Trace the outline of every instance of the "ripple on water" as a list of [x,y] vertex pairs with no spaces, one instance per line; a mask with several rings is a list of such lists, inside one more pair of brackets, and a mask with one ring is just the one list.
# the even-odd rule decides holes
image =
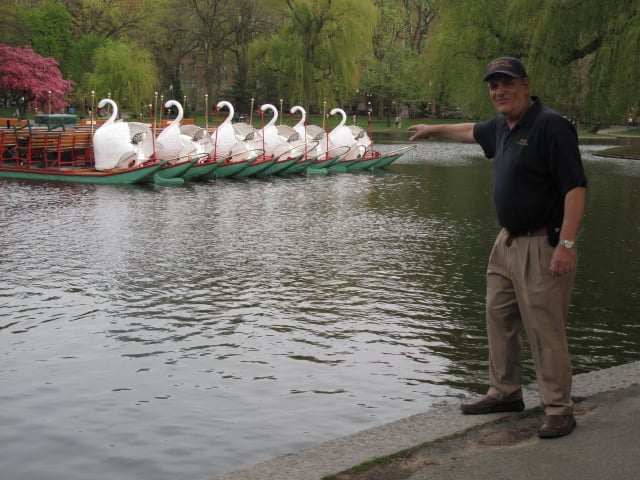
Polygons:
[[[427,143],[406,155],[386,173],[218,182],[181,188],[123,188],[7,182],[0,184],[0,261],[4,270],[0,283],[0,328],[2,399],[0,442],[7,447],[0,454],[4,470],[19,478],[80,479],[79,472],[96,471],[94,478],[133,477],[161,479],[202,478],[415,413],[484,389],[487,364],[484,325],[484,268],[496,227],[491,204],[491,165],[477,150]],[[639,186],[636,177],[611,174],[588,159],[596,208],[587,220],[581,265],[570,332],[577,368],[598,368],[638,356],[639,330],[633,321],[639,278],[627,268],[637,256],[637,229],[611,218],[612,207],[627,219],[637,207]],[[610,223],[627,242],[623,259],[611,257],[604,273],[597,252],[616,252],[606,231]],[[627,302],[612,302],[621,283],[628,286]]]

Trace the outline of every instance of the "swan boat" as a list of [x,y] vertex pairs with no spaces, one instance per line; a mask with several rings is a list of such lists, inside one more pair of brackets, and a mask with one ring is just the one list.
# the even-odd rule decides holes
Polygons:
[[4,160],[0,164],[0,178],[5,178],[27,180],[81,183],[88,184],[122,185],[148,183],[153,182],[154,174],[167,162],[153,162],[133,167],[99,171],[91,167],[52,168],[33,166],[8,165]]
[[96,168],[91,131],[82,128],[53,131],[46,129],[32,128],[28,124],[28,130],[8,129],[0,129],[0,178],[96,184],[132,184],[153,182],[154,174],[168,162],[149,160],[137,162],[131,157],[121,165],[115,164],[101,168]]
[[322,127],[306,124],[306,113],[301,106],[292,107],[291,113],[302,113],[300,121],[293,127],[275,125],[278,115],[277,109],[271,104],[261,106],[262,111],[272,110],[273,114],[268,124],[259,129],[246,124],[231,124],[234,114],[233,106],[227,101],[218,102],[218,108],[229,108],[227,119],[211,132],[194,125],[181,125],[183,110],[178,101],[170,100],[164,106],[168,108],[175,107],[179,114],[155,138],[148,124],[116,121],[118,113],[117,105],[110,99],[103,99],[98,103],[99,108],[110,107],[111,115],[91,136],[81,127],[60,132],[48,131],[45,136],[40,129],[29,127],[29,136],[6,128],[0,130],[0,178],[10,178],[105,184],[153,183],[167,185],[182,184],[188,181],[204,181],[212,179],[297,175],[295,174],[370,171],[382,169],[416,146],[406,146],[383,154],[373,149],[373,142],[364,130],[354,125],[346,126],[346,113],[341,109],[333,109],[330,115],[340,115],[340,122],[333,130],[327,131]]

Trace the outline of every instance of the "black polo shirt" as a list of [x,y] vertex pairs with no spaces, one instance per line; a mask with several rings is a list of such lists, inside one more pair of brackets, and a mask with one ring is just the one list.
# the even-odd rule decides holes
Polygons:
[[515,233],[522,233],[543,228],[556,228],[561,226],[564,213],[564,196],[574,188],[587,185],[579,150],[576,130],[570,122],[557,112],[544,106],[537,97],[532,97],[534,103],[511,131],[503,115],[497,115],[493,119],[475,124],[473,133],[476,141],[481,145],[487,158],[494,158],[494,200],[498,220],[501,226]]

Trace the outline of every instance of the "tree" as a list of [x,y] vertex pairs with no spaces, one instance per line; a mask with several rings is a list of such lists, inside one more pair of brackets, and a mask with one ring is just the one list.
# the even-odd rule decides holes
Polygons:
[[150,9],[154,8],[154,3],[158,0],[60,0],[65,6],[72,18],[72,28],[75,39],[85,35],[93,35],[113,39],[120,39],[133,37],[147,19]]
[[525,45],[526,39],[522,32],[524,23],[520,19],[514,20],[508,2],[501,0],[464,1],[433,0],[436,10],[435,24],[424,51],[424,61],[419,72],[423,81],[421,85],[426,97],[443,109],[448,104],[456,105],[468,113],[487,116],[494,112],[488,99],[486,87],[481,81],[486,64],[493,58],[503,55],[522,57],[526,51]]
[[426,38],[431,30],[432,24],[435,18],[435,9],[433,0],[404,0],[403,2],[406,10],[405,15],[410,25],[407,34],[407,38],[409,42],[408,46],[414,53],[421,53],[424,49]]
[[586,119],[590,122],[617,122],[625,120],[631,108],[637,107],[640,100],[640,89],[637,84],[637,73],[640,68],[640,5],[637,1],[615,0],[607,4],[604,10],[601,3],[593,0],[584,0],[573,2],[562,2],[546,0],[534,9],[523,0],[518,0],[519,12],[530,13],[538,28],[527,28],[527,36],[530,46],[526,54],[537,89],[547,102],[576,120]]
[[275,30],[275,23],[269,19],[268,11],[257,0],[236,0],[235,13],[231,18],[231,30],[234,41],[230,48],[235,60],[235,79],[231,97],[238,110],[246,112],[250,109],[249,99],[253,93],[249,75],[250,65],[250,57],[249,52],[251,43],[259,38],[272,35]]
[[53,111],[61,111],[66,104],[66,99],[73,85],[71,81],[63,79],[56,59],[43,57],[37,54],[29,47],[14,47],[6,45],[0,45],[0,91],[11,101],[15,103],[22,119],[25,115],[27,105],[32,102],[38,107],[47,111],[50,106]]
[[63,5],[56,1],[51,2],[46,2],[34,9],[31,8],[22,10],[22,14],[27,32],[24,36],[30,46],[38,53],[47,57],[52,57],[58,60],[62,70],[65,71],[66,62],[68,57],[68,50],[71,43],[71,17]]
[[256,63],[254,73],[264,84],[271,79],[272,87],[268,101],[273,102],[284,96],[289,104],[300,103],[308,109],[319,109],[325,100],[331,105],[349,103],[360,81],[363,66],[369,59],[372,51],[371,34],[375,25],[377,12],[371,0],[270,0],[267,4],[280,14],[283,21],[282,27],[270,38],[255,42],[252,48],[252,55]]
[[18,9],[9,2],[0,2],[0,44],[8,44],[15,45],[21,43],[21,34],[24,29],[20,18]]
[[146,111],[146,106],[154,103],[154,93],[157,88],[157,72],[151,54],[147,51],[124,42],[116,41],[108,41],[96,50],[93,61],[94,68],[83,80],[83,85],[86,90],[95,92],[97,98],[104,98],[109,95],[123,108],[133,108],[135,112]]
[[437,7],[437,24],[425,50],[423,77],[428,87],[427,94],[455,104],[470,112],[487,117],[493,111],[481,80],[486,63],[496,56],[516,56],[525,60],[532,82],[533,93],[541,96],[544,102],[575,120],[606,123],[623,120],[632,108],[639,108],[640,98],[636,79],[640,64],[640,3],[629,0],[612,0],[604,9],[600,0],[542,0],[536,3],[525,0],[497,0],[467,1],[433,0]]
[[399,113],[405,103],[417,103],[419,98],[416,94],[417,87],[421,82],[416,82],[415,72],[421,70],[421,53],[434,16],[433,8],[430,0],[375,0],[379,15],[377,25],[373,32],[373,60],[367,64],[366,71],[361,87],[367,92],[371,92],[378,105],[378,115],[395,115]]
[[143,43],[152,54],[160,76],[158,80],[160,91],[168,97],[172,97],[178,101],[183,102],[184,93],[182,89],[183,80],[188,83],[191,79],[181,74],[181,62],[196,50],[197,39],[193,32],[193,18],[185,8],[184,0],[162,0],[156,2],[147,22],[142,25],[136,37],[138,42]]

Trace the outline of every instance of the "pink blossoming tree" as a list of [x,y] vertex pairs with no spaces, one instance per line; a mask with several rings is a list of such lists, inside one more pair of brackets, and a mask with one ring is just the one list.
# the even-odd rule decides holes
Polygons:
[[27,105],[31,102],[37,107],[45,111],[49,109],[49,101],[52,111],[61,111],[66,104],[65,100],[73,85],[72,81],[63,79],[56,60],[40,56],[27,46],[17,47],[6,45],[0,45],[0,94],[16,104],[21,118],[24,117]]

